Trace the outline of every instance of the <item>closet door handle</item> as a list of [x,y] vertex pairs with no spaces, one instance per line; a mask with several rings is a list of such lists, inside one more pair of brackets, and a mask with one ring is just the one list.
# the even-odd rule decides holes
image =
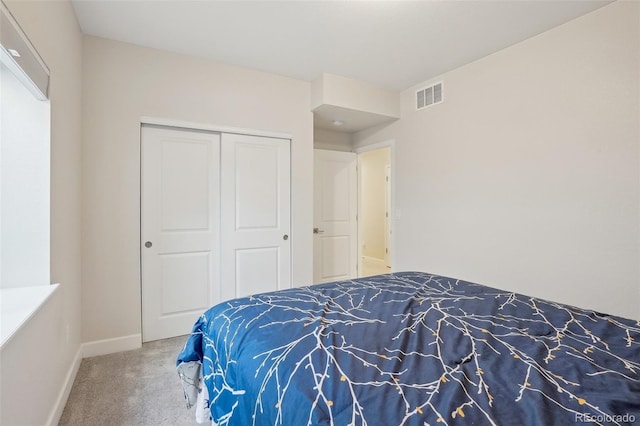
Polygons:
[[146,248],[151,248],[152,246],[152,242],[150,241],[146,241],[145,244],[144,244]]
[[283,240],[286,240],[284,241],[288,240],[289,237],[286,233],[283,237]]

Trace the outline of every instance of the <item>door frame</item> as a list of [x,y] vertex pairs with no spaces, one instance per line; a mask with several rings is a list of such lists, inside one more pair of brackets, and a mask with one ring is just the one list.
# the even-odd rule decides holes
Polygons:
[[214,124],[210,124],[181,120],[177,120],[165,118],[142,116],[140,119],[140,127],[144,124],[151,125],[155,125],[167,127],[173,127],[196,130],[209,131],[220,133],[228,133],[255,136],[260,136],[285,139],[289,139],[293,142],[292,134],[258,130],[254,129],[231,127]]
[[392,217],[391,198],[392,191],[391,190],[392,181],[391,180],[391,164],[385,166],[385,209],[386,213],[385,222],[385,253],[384,258],[385,262],[385,266],[391,268],[390,253],[390,244],[392,232],[391,221]]
[[390,197],[390,216],[389,220],[391,231],[389,242],[389,249],[391,253],[389,260],[391,267],[389,272],[393,272],[396,264],[395,235],[393,231],[396,227],[396,218],[399,216],[395,209],[396,181],[395,172],[396,174],[395,161],[395,139],[391,139],[369,145],[359,146],[352,150],[357,154],[358,172],[358,227],[357,236],[358,242],[357,246],[358,266],[358,278],[362,272],[362,221],[360,218],[362,210],[361,189],[361,154],[367,152],[374,151],[386,148],[390,148],[390,174],[391,183],[390,188],[391,192]]

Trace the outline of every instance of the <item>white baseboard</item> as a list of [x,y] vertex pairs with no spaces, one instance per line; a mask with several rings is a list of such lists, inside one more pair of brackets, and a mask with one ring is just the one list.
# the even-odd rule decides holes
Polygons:
[[46,424],[50,426],[54,426],[58,424],[61,417],[72,388],[82,360],[82,346],[80,346],[77,351],[73,361],[65,378],[64,384],[59,394],[53,409]]
[[372,265],[378,266],[381,267],[385,267],[386,265],[385,261],[384,259],[380,259],[367,256],[362,256],[363,263],[364,262],[366,262]]
[[64,383],[46,425],[54,426],[58,424],[71,391],[72,387],[80,366],[82,359],[85,358],[141,348],[142,342],[142,338],[140,334],[84,343],[79,348],[66,376]]
[[133,334],[135,335],[124,336],[116,338],[107,339],[83,343],[82,348],[82,357],[85,358],[109,354],[119,352],[142,348],[142,338],[141,334]]

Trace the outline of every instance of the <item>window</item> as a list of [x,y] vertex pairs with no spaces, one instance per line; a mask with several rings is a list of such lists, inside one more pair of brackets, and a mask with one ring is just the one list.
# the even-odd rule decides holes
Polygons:
[[37,100],[3,63],[0,67],[0,141],[0,284],[1,288],[49,283],[49,159],[49,102]]
[[48,69],[4,5],[1,2],[0,24],[2,31],[0,38],[0,292],[2,300],[0,321],[2,325],[1,340],[3,344],[54,290],[50,284],[50,103],[47,97]]

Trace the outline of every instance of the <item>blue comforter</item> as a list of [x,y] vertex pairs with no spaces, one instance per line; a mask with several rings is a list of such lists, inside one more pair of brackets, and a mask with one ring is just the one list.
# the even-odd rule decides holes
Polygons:
[[632,424],[640,421],[640,322],[634,321],[425,273],[407,272],[285,290],[232,300],[215,306],[200,317],[176,363],[186,386],[198,387],[196,379],[184,372],[200,372],[208,392],[208,404],[214,423],[228,425],[368,425],[503,424]]

